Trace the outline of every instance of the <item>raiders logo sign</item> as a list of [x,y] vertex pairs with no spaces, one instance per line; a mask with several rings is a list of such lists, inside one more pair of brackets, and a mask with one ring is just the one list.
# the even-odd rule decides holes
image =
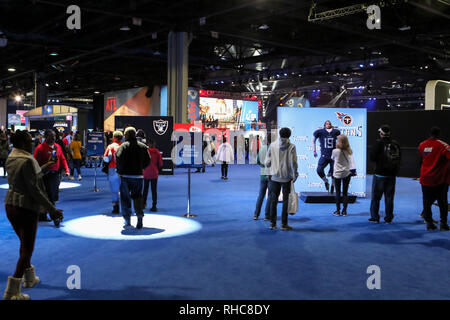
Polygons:
[[158,135],[164,135],[166,132],[168,128],[168,123],[170,123],[166,120],[156,120],[154,121],[153,122],[153,127],[155,131]]

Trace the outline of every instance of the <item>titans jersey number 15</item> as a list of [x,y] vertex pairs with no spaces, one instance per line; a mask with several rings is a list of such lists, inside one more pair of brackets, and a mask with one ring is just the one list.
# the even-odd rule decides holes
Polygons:
[[317,139],[319,139],[322,157],[324,157],[331,158],[332,152],[332,151],[336,146],[336,142],[337,138],[340,134],[340,131],[336,129],[333,129],[329,132],[324,128],[315,131],[313,135]]

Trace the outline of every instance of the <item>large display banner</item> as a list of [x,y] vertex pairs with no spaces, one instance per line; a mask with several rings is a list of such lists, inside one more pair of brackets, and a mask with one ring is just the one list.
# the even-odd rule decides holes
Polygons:
[[163,166],[161,173],[164,175],[169,175],[173,174],[173,163],[171,157],[171,152],[173,147],[173,143],[171,139],[174,125],[173,121],[173,117],[147,116],[115,116],[115,126],[116,130],[120,130],[124,128],[125,125],[129,124],[135,127],[136,130],[141,129],[145,132],[147,137],[155,141],[157,148],[162,152]]
[[250,130],[251,128],[251,124],[253,121],[257,122],[258,120],[258,101],[248,101],[244,100],[242,104],[242,110],[240,119],[240,123],[244,123],[245,125],[245,130]]
[[[295,184],[296,192],[322,192],[326,191],[323,182],[318,175],[316,171],[320,155],[320,147],[319,140],[316,141],[316,149],[319,156],[314,158],[312,144],[314,131],[323,127],[326,120],[330,120],[333,126],[340,130],[341,134],[347,135],[352,149],[358,176],[352,177],[349,188],[349,193],[361,197],[366,197],[366,174],[367,110],[358,108],[300,108],[278,107],[278,122],[279,128],[287,127],[292,130],[290,141],[296,145],[299,176]],[[324,170],[328,174],[329,166]]]

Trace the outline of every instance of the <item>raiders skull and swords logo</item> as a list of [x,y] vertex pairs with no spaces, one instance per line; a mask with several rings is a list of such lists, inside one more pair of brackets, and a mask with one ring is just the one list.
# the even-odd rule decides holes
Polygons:
[[153,127],[155,131],[158,135],[164,135],[166,132],[168,128],[168,121],[166,120],[154,120],[153,123]]

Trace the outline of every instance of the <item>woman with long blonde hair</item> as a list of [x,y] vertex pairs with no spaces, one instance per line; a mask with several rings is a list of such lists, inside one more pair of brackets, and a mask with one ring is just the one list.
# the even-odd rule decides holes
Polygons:
[[[342,134],[337,137],[336,148],[332,152],[332,160],[334,160],[333,176],[336,193],[335,197],[336,201],[336,210],[332,215],[339,216],[347,216],[348,194],[348,189],[351,177],[352,176],[357,174],[353,157],[353,152],[350,146],[348,138],[346,135]],[[342,186],[342,198],[343,208],[342,212],[340,211],[341,195],[341,184]]]

